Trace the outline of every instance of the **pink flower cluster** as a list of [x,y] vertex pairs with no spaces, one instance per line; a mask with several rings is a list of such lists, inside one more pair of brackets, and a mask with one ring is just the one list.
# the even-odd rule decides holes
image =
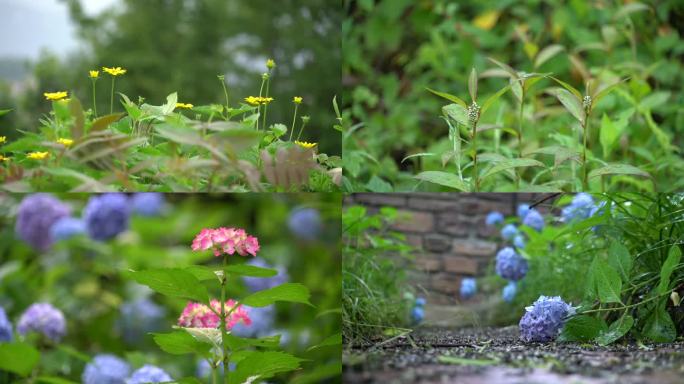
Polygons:
[[223,253],[230,255],[237,254],[243,256],[251,255],[255,257],[260,248],[257,237],[249,236],[244,229],[236,228],[228,228],[222,227],[217,229],[205,228],[193,239],[192,247],[193,251],[213,249],[214,255],[218,257]]
[[[178,321],[179,326],[190,328],[218,328],[220,325],[220,317],[207,306],[199,303],[189,302],[184,309]],[[229,330],[241,321],[246,325],[251,325],[251,321],[246,310],[239,304],[226,319],[226,329]],[[211,300],[210,305],[217,313],[221,313],[221,302],[217,300]],[[231,299],[225,302],[225,309],[227,313],[238,304]]]

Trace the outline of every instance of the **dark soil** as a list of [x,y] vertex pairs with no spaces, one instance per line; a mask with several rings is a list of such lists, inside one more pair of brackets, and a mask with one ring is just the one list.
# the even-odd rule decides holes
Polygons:
[[684,342],[645,345],[629,344],[619,344],[603,347],[592,344],[568,343],[524,343],[519,340],[517,327],[502,328],[466,329],[459,330],[427,329],[418,329],[409,337],[398,338],[384,344],[347,349],[344,353],[344,382],[353,383],[512,383],[628,383],[684,383]]

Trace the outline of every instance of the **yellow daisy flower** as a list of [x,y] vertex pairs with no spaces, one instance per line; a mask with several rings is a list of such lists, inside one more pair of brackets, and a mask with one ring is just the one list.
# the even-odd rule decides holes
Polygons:
[[99,71],[97,70],[90,70],[89,73],[89,77],[93,79],[97,79],[99,76]]
[[32,152],[27,155],[27,158],[37,160],[42,160],[50,156],[48,152]]
[[2,144],[6,142],[6,136],[0,136],[0,144]]
[[113,76],[117,76],[125,74],[128,71],[125,69],[120,68],[122,67],[111,67],[113,68],[107,67],[102,67],[103,71]]
[[193,104],[187,103],[176,103],[176,108],[188,109],[192,109],[194,106]]
[[253,106],[257,106],[260,105],[260,97],[250,96],[244,99],[247,103]]
[[6,157],[2,155],[0,155],[0,161],[5,162],[11,161],[10,160],[10,158],[8,157]]
[[316,146],[318,144],[316,143],[311,143],[304,141],[295,141],[295,144],[301,147],[306,149],[310,149]]
[[293,100],[294,103],[297,104],[301,104],[303,102],[303,98],[301,97],[294,97]]
[[275,61],[272,59],[268,59],[266,63],[267,68],[269,69],[273,69],[276,65]]
[[68,93],[65,91],[62,91],[58,92],[45,92],[44,95],[46,98],[46,100],[55,101],[63,99],[67,97]]
[[68,147],[72,145],[74,141],[71,139],[63,138],[59,138],[57,141],[57,143],[62,145],[66,147]]

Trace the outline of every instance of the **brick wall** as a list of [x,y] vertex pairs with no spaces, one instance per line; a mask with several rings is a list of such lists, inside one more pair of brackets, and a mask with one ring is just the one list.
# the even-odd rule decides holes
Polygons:
[[[499,248],[499,238],[497,229],[485,226],[485,216],[495,209],[506,216],[515,215],[518,204],[535,202],[545,196],[538,194],[495,193],[466,194],[462,193],[432,193],[386,194],[371,193],[350,195],[345,198],[345,205],[359,204],[367,207],[371,213],[383,206],[391,206],[411,215],[411,219],[396,223],[395,230],[405,233],[410,244],[417,247],[414,266],[409,266],[409,282],[426,292],[429,301],[436,304],[452,304],[457,300],[461,278],[469,276],[481,276]],[[546,202],[537,208],[543,212],[547,211],[550,203]]]

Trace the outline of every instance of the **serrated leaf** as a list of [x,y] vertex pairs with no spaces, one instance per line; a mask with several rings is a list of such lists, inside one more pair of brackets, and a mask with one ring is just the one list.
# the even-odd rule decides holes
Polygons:
[[251,382],[250,379],[255,380],[261,380],[273,377],[276,373],[286,372],[298,369],[300,365],[304,360],[283,352],[269,351],[263,352],[251,352],[238,362],[235,370],[230,376],[230,384],[241,384]]
[[233,350],[242,349],[249,346],[259,347],[272,349],[280,346],[281,335],[277,335],[260,338],[244,338],[235,336],[228,333],[226,341],[229,348]]
[[443,92],[436,91],[429,88],[426,88],[428,91],[436,95],[462,106],[462,107],[467,108],[467,104],[464,101],[457,97],[453,95]]
[[593,178],[608,175],[629,175],[650,178],[650,174],[635,167],[631,165],[625,164],[609,164],[601,168],[597,169],[591,171],[588,176],[590,179]]
[[481,178],[484,179],[493,175],[500,172],[507,170],[516,168],[531,167],[544,167],[544,164],[534,159],[519,158],[517,159],[511,159],[503,161],[496,163],[493,167],[489,168]]
[[582,107],[581,99],[576,98],[573,94],[564,89],[560,88],[555,88],[550,91],[561,103],[571,114],[574,117],[581,123],[583,123],[585,117]]
[[621,299],[622,281],[617,271],[603,260],[599,259],[595,264],[594,278],[599,298],[602,303],[621,303]]
[[656,292],[659,294],[663,294],[667,292],[670,284],[670,278],[672,273],[676,267],[679,263],[681,258],[681,251],[678,245],[673,245],[668,252],[668,256],[661,268],[660,273],[660,281]]
[[643,330],[643,335],[655,342],[662,343],[675,341],[676,336],[676,328],[668,312],[665,310],[664,305],[658,305],[646,320]]
[[153,338],[156,344],[164,351],[168,353],[177,355],[188,354],[194,354],[207,355],[211,349],[212,345],[208,343],[201,342],[185,331],[176,331],[169,333],[153,333]]
[[304,303],[302,304],[313,305],[309,302],[310,294],[309,289],[303,285],[298,283],[286,283],[276,287],[256,292],[246,297],[240,302],[241,304],[253,307],[262,307],[270,305],[278,301]]
[[565,341],[589,341],[597,337],[602,330],[605,330],[605,326],[602,321],[594,317],[586,315],[576,315],[567,320],[561,332],[561,338]]
[[600,345],[605,346],[610,344],[616,341],[625,335],[632,327],[634,323],[633,317],[629,315],[624,315],[619,319],[613,322],[610,326],[607,331],[603,332],[596,338],[596,342]]
[[546,47],[540,51],[535,60],[534,65],[535,69],[539,67],[554,56],[561,52],[565,49],[562,45],[554,44]]
[[629,251],[625,246],[618,242],[613,241],[609,247],[608,252],[608,263],[617,271],[618,271],[624,282],[628,282],[632,267],[632,259],[630,255]]
[[39,351],[32,346],[25,343],[0,343],[0,370],[12,372],[24,377],[28,376],[33,370],[39,361],[40,357]]
[[469,81],[468,86],[470,95],[473,102],[475,102],[477,98],[478,84],[478,80],[477,73],[475,69],[476,68],[472,68],[469,78]]
[[208,302],[209,295],[207,290],[195,276],[189,272],[179,269],[153,269],[155,270],[134,271],[130,271],[129,274],[136,282],[147,286],[157,292],[170,297],[177,297],[204,303]]
[[452,188],[460,191],[467,192],[469,189],[462,179],[461,179],[456,175],[450,173],[439,171],[426,171],[414,176],[416,179]]

